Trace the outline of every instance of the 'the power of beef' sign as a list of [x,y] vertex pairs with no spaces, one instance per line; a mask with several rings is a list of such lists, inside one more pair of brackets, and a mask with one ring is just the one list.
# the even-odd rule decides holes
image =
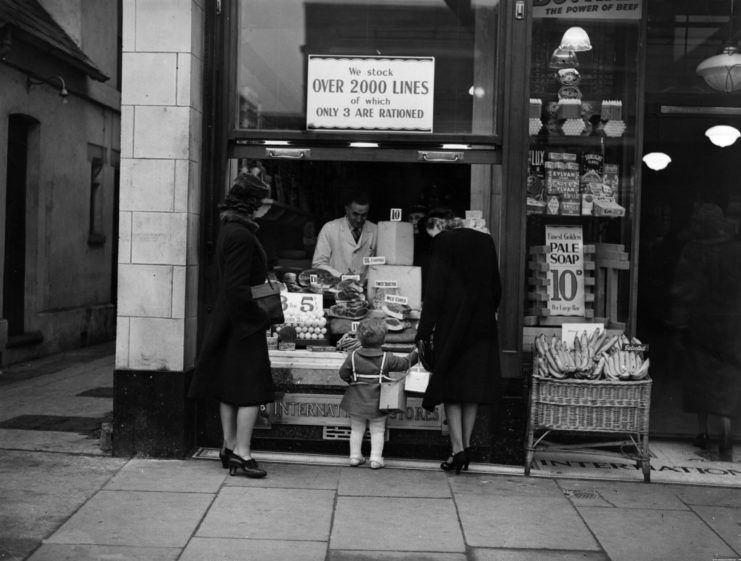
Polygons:
[[307,101],[307,130],[352,130],[359,131],[376,130],[406,132],[433,132],[434,71],[435,57],[369,57],[308,55]]
[[598,19],[617,20],[640,19],[642,11],[642,0],[533,0],[533,18],[540,18]]

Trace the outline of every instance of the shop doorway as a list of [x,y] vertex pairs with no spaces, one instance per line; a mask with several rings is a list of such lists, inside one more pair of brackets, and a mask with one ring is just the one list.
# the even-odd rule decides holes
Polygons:
[[29,136],[33,122],[21,115],[10,115],[8,122],[5,228],[5,241],[3,279],[3,317],[8,321],[8,336],[12,338],[23,334],[25,330],[26,270],[26,212]]
[[[642,183],[641,222],[637,331],[638,337],[650,344],[651,374],[653,378],[651,428],[652,437],[691,441],[699,431],[696,416],[685,411],[683,400],[685,360],[685,347],[676,328],[679,312],[677,300],[672,295],[672,288],[678,281],[677,265],[683,248],[694,235],[691,218],[701,205],[715,205],[723,211],[732,235],[738,236],[741,219],[741,147],[737,144],[724,148],[713,145],[705,135],[705,131],[713,125],[726,124],[741,129],[741,115],[712,115],[712,108],[698,108],[697,114],[670,114],[659,105],[646,108],[645,153],[660,149],[673,159],[666,169],[654,171],[644,166]],[[718,418],[711,417],[711,434],[719,434]],[[737,441],[741,435],[741,423],[734,422],[733,431]]]

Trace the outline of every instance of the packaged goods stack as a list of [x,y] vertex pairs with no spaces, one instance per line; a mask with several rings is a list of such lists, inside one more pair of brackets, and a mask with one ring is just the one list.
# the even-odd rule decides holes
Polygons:
[[386,341],[388,347],[407,347],[413,343],[421,306],[421,268],[413,265],[414,257],[414,235],[412,223],[396,221],[379,221],[378,228],[377,260],[382,260],[384,264],[370,264],[368,271],[367,295],[371,308],[370,314],[385,319],[388,329]]

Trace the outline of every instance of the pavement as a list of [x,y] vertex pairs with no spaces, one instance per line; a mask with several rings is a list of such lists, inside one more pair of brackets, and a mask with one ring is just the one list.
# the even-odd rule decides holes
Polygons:
[[114,457],[101,449],[100,424],[111,418],[114,345],[105,344],[3,369],[0,375],[0,561],[191,561],[274,560],[338,561],[401,560],[430,561],[705,560],[741,558],[741,487],[658,482],[646,483],[628,471],[624,480],[562,477],[540,472],[525,478],[521,466],[471,465],[471,471],[457,475],[441,472],[435,462],[388,459],[386,469],[349,468],[342,457],[267,453],[255,454],[269,476],[259,480],[229,475],[220,465],[213,450],[203,450],[185,461]]

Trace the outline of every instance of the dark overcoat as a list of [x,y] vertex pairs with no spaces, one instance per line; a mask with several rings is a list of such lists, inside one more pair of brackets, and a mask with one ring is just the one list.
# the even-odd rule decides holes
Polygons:
[[423,298],[423,306],[417,334],[417,339],[434,339],[434,364],[433,373],[423,400],[423,408],[431,410],[439,403],[466,403],[495,404],[500,396],[501,372],[496,314],[501,296],[501,284],[496,247],[491,235],[469,228],[460,228],[441,232],[432,240]]
[[679,363],[683,381],[683,407],[686,412],[707,413],[731,417],[737,417],[741,407],[741,290],[741,241],[726,239],[714,240],[694,240],[687,243],[680,256],[672,289],[675,305],[680,313],[675,312],[683,321],[679,321],[687,330],[683,338],[684,346]]
[[250,227],[240,222],[224,222],[221,227],[216,246],[216,262],[219,284],[217,298],[206,327],[189,393],[191,398],[214,397],[223,402],[238,406],[246,406],[263,404],[274,400],[274,390],[265,331],[270,326],[267,316],[252,299],[251,287],[265,282],[267,272],[266,255],[259,241]]

